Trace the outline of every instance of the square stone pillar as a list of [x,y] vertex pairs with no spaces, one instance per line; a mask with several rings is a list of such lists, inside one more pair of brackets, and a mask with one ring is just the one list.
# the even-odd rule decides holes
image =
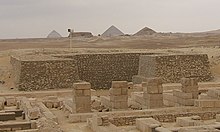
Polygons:
[[181,91],[185,93],[191,93],[193,97],[193,99],[198,99],[198,92],[199,94],[198,90],[199,92],[198,88],[199,88],[197,79],[195,78],[182,78],[181,80],[182,88],[181,86]]
[[73,108],[73,113],[86,113],[91,112],[91,84],[87,82],[80,82],[78,83],[74,83],[73,86],[73,105],[72,110]]
[[147,82],[143,82],[142,84],[144,93],[143,96],[145,104],[143,105],[146,105],[142,108],[152,109],[153,108],[159,108],[163,107],[163,94],[162,79],[160,78],[148,78]]
[[111,87],[109,91],[110,95],[110,99],[111,107],[112,110],[123,109],[127,109],[128,107],[128,82],[126,81],[112,81],[112,89]]

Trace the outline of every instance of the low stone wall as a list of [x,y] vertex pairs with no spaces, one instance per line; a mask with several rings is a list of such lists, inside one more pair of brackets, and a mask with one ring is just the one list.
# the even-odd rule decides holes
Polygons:
[[163,114],[147,115],[142,115],[126,116],[122,116],[114,117],[111,119],[110,120],[111,123],[117,126],[121,126],[132,125],[130,124],[135,125],[136,119],[139,118],[153,118],[158,121],[163,122],[176,122],[176,118],[179,117],[183,117],[196,116],[200,116],[202,120],[208,120],[215,119],[216,115],[220,113],[219,111],[215,111],[210,112],[206,111],[207,112],[194,112],[178,113]]

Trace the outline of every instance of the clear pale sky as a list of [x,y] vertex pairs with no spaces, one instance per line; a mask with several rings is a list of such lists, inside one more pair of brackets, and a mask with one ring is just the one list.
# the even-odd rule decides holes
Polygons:
[[63,36],[67,36],[67,29],[72,27],[76,31],[90,31],[95,35],[103,33],[106,29],[112,25],[114,25],[120,29],[125,33],[132,34],[146,26],[151,28],[159,32],[194,32],[211,30],[220,29],[220,0],[0,0],[0,39],[7,38],[14,38],[45,37],[53,30],[55,30]]

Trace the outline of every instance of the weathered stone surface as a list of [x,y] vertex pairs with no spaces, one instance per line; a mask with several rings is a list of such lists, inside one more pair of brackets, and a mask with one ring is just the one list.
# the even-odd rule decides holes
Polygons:
[[138,75],[141,76],[150,78],[151,77],[161,77],[163,81],[164,82],[169,83],[180,82],[180,79],[184,77],[193,77],[198,78],[198,81],[208,81],[212,79],[212,77],[209,66],[208,56],[205,54],[192,54],[190,55],[141,55],[140,58]]

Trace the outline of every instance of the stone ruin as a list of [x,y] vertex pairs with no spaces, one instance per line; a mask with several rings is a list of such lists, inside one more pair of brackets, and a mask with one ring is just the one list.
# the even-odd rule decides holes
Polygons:
[[[69,124],[84,123],[90,131],[99,132],[130,132],[192,132],[196,131],[211,132],[216,132],[220,131],[220,95],[220,83],[208,82],[202,82],[212,80],[207,55],[201,54],[182,55],[178,54],[173,55],[142,52],[115,52],[105,53],[74,53],[66,54],[40,53],[36,56],[31,53],[27,53],[11,56],[11,61],[14,70],[16,86],[21,90],[37,90],[57,88],[72,88],[67,90],[29,92],[12,94],[1,94],[0,99],[0,119],[3,121],[0,124],[0,131],[41,132],[61,132],[63,128],[61,128],[62,122],[58,114],[63,113],[64,118]],[[107,88],[106,93],[98,92],[97,88]]]
[[[219,96],[220,83],[200,83],[194,78],[182,78],[181,83],[173,85],[174,84],[164,85],[161,78],[147,78],[147,80],[140,85],[134,84],[131,88],[131,84],[126,81],[113,81],[109,90],[109,94],[105,95],[101,95],[92,90],[90,82],[83,82],[73,83],[72,90],[64,91],[36,92],[9,94],[1,94],[0,103],[1,112],[0,113],[0,119],[2,122],[0,125],[0,131],[12,131],[23,132],[27,131],[32,132],[45,132],[50,131],[61,132],[59,117],[53,112],[55,110],[65,114],[67,118],[65,118],[70,124],[83,122],[87,124],[88,129],[95,132],[109,132],[113,131],[120,132],[132,131],[143,132],[187,132],[191,131],[218,132],[220,129],[220,113],[219,109],[220,105],[218,105],[220,101]],[[166,95],[170,92],[173,98],[182,98],[180,99],[172,99],[177,101],[176,106],[168,106]],[[193,105],[181,104],[182,102],[186,102],[189,100],[194,102]],[[173,94],[178,90],[179,94]],[[166,124],[175,124],[171,126]],[[140,109],[134,109],[135,107]]]
[[125,81],[132,82],[136,84],[141,83],[144,79],[148,78],[157,77],[161,77],[163,83],[170,83],[179,82],[181,78],[186,77],[192,77],[196,78],[200,81],[210,81],[212,77],[209,66],[208,58],[206,54],[190,54],[186,55],[182,54],[170,55],[166,53],[153,53],[145,51],[138,51],[134,52],[128,51],[112,51],[114,52],[100,51],[97,52],[93,51],[87,51],[82,53],[78,52],[72,53],[50,53],[44,52],[36,54],[33,52],[26,52],[15,54],[11,56],[11,63],[13,67],[13,73],[15,77],[14,81],[16,86],[20,90],[36,90],[60,88],[70,88],[73,82],[86,81],[91,83],[91,87],[96,89],[109,88],[111,87],[111,82],[116,80],[121,81]]

